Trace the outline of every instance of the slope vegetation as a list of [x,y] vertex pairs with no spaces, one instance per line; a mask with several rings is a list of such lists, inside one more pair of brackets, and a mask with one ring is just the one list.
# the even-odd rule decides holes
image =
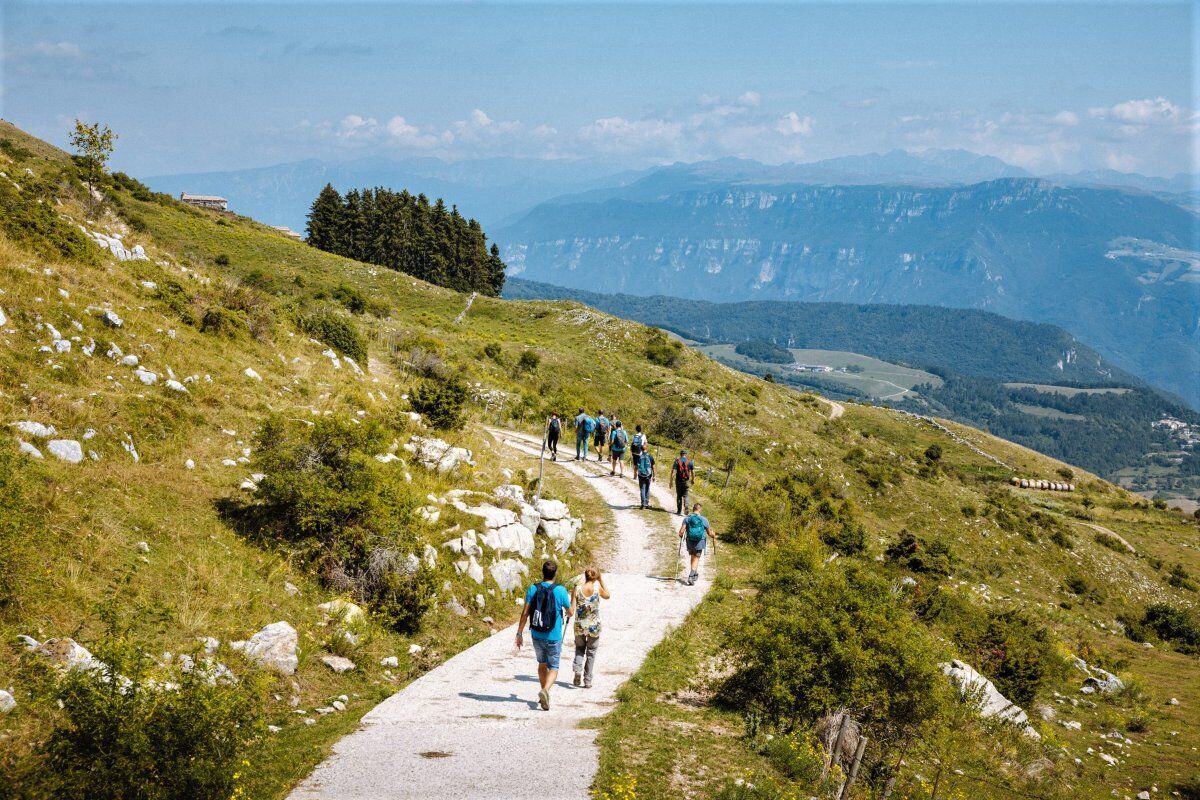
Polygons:
[[[940,429],[887,410],[850,404],[833,420],[824,402],[725,368],[649,328],[572,303],[468,298],[395,272],[315,251],[248,219],[185,208],[121,176],[89,193],[65,156],[7,126],[0,133],[3,202],[30,224],[5,227],[1,244],[0,493],[6,513],[0,521],[0,682],[17,701],[1,720],[0,783],[19,797],[282,797],[373,704],[514,617],[521,568],[554,551],[572,572],[603,551],[611,518],[569,475],[547,474],[546,496],[567,501],[583,528],[573,545],[542,532],[528,549],[487,528],[472,503],[524,508],[492,494],[498,483],[533,489],[522,463],[489,445],[484,424],[538,431],[547,412],[603,408],[650,427],[661,466],[681,444],[699,461],[697,489],[721,533],[716,587],[685,626],[657,649],[602,722],[599,792],[741,797],[738,778],[815,790],[820,781],[764,737],[804,744],[822,712],[847,707],[870,738],[861,779],[881,789],[891,775],[917,797],[936,764],[956,762],[939,785],[973,797],[980,774],[1009,789],[1062,797],[1187,783],[1200,740],[1197,657],[1186,653],[1199,566],[1197,528],[1091,475],[961,425]],[[971,662],[1028,710],[1041,739],[982,722],[936,665],[955,656]],[[247,637],[278,621],[297,630],[294,674],[266,670]],[[1083,695],[1067,652],[1121,675],[1125,691]],[[122,671],[49,669],[68,636]],[[176,674],[181,654],[227,666],[210,684]],[[472,451],[448,471],[421,444],[433,437]],[[1014,488],[1012,475],[1076,483],[1073,494]],[[316,605],[340,598],[366,610],[355,622],[343,603],[324,614]],[[829,619],[828,631],[770,628]],[[58,644],[32,652],[18,635]],[[465,545],[467,529],[488,530],[472,549]],[[122,758],[95,758],[97,740]],[[756,698],[739,675],[771,691]],[[142,720],[171,723],[150,736]]]

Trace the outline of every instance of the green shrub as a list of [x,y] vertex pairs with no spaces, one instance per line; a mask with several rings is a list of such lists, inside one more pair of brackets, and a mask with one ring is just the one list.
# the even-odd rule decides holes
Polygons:
[[49,259],[61,259],[90,264],[98,263],[100,251],[76,226],[61,219],[55,209],[53,188],[31,181],[25,183],[20,192],[8,180],[0,180],[0,231],[11,241]]
[[541,361],[540,357],[536,352],[529,350],[524,350],[517,362],[516,368],[519,373],[531,373],[535,371],[539,368]]
[[231,263],[230,257],[226,254],[217,254],[214,259],[214,263],[218,266],[223,267],[228,267]]
[[1119,553],[1128,553],[1127,549],[1120,539],[1107,533],[1097,531],[1094,535],[1094,541],[1107,548]]
[[42,749],[44,782],[52,796],[74,800],[172,800],[185,797],[195,800],[225,800],[236,795],[242,758],[250,742],[263,732],[259,699],[249,686],[212,678],[215,673],[203,668],[169,674],[169,684],[150,680],[151,657],[131,648],[97,650],[109,667],[97,670],[73,670],[62,677],[56,693],[62,712]]
[[774,736],[763,746],[763,753],[772,764],[787,778],[802,785],[814,784],[820,780],[824,765],[824,751],[822,745],[812,734],[801,733]]
[[954,560],[953,553],[947,541],[940,539],[928,541],[903,529],[896,540],[885,552],[885,558],[912,571],[944,576],[950,574]]
[[893,740],[900,729],[913,729],[936,715],[949,696],[950,687],[937,664],[942,655],[930,632],[914,618],[904,598],[892,592],[889,583],[855,562],[836,562],[820,569],[812,553],[784,547],[760,579],[755,612],[726,632],[725,647],[735,671],[720,687],[719,701],[787,732],[805,726],[831,710],[845,707],[859,709],[858,720],[881,741]]
[[502,362],[503,351],[501,345],[496,342],[488,342],[483,349],[484,355],[488,358],[498,363]]
[[687,406],[671,403],[663,406],[655,423],[653,430],[668,440],[695,450],[707,440],[708,426]]
[[1165,580],[1170,586],[1191,591],[1197,591],[1197,585],[1190,575],[1182,565],[1177,563],[1173,565],[1168,571]]
[[166,280],[159,283],[155,292],[156,299],[163,303],[185,323],[191,325],[197,324],[193,305],[193,297],[181,284],[173,280]]
[[939,462],[943,455],[943,450],[940,444],[936,443],[932,443],[924,452],[924,457],[931,462]]
[[243,331],[248,331],[248,325],[244,313],[219,306],[213,306],[206,309],[201,319],[199,327],[201,332],[228,338],[233,338]]
[[365,313],[368,307],[368,301],[366,297],[359,289],[343,283],[338,285],[332,292],[332,297],[353,314],[359,315]]
[[775,493],[764,491],[756,494],[747,492],[733,500],[728,527],[722,537],[732,542],[751,544],[761,544],[782,539],[796,529],[796,523],[793,519],[789,505],[786,500]]
[[1056,545],[1064,549],[1072,549],[1074,544],[1073,540],[1063,529],[1055,529],[1050,535],[1050,541]]
[[464,423],[464,408],[468,398],[467,386],[455,376],[444,378],[432,378],[423,380],[410,395],[410,404],[414,411],[421,413],[432,427],[441,430],[457,430],[462,428]]
[[1176,644],[1183,653],[1200,654],[1200,625],[1193,612],[1164,603],[1157,603],[1147,607],[1140,624],[1152,631],[1162,640]]
[[351,320],[330,311],[321,311],[300,316],[297,322],[302,331],[313,338],[327,345],[339,353],[350,358],[363,365],[368,363],[368,345],[365,337]]
[[822,541],[836,551],[844,555],[855,555],[865,550],[866,530],[862,524],[852,520],[846,519],[835,522],[832,526],[823,526],[820,537]]
[[670,338],[660,330],[652,330],[650,334],[644,351],[646,358],[655,364],[666,367],[675,367],[682,357],[683,347],[681,343]]
[[422,618],[434,606],[438,585],[434,571],[423,566],[415,573],[410,575],[394,570],[385,573],[370,587],[372,603],[379,613],[388,619],[391,627],[401,633],[412,634],[419,630]]
[[252,287],[230,283],[225,283],[210,291],[206,299],[210,308],[218,307],[235,313],[235,317],[245,325],[239,329],[248,330],[253,337],[260,340],[270,339],[275,319],[275,302],[269,295]]

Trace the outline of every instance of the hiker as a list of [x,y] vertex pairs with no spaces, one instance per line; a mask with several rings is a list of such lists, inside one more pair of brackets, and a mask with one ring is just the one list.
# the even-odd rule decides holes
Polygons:
[[608,440],[609,432],[611,428],[611,422],[605,415],[603,410],[600,410],[595,420],[596,424],[594,444],[597,454],[597,462],[603,462],[603,449]]
[[595,568],[587,568],[584,574],[585,581],[573,591],[572,596],[575,638],[574,677],[573,685],[592,688],[594,666],[601,628],[599,613],[601,599],[610,599],[611,595],[599,570]]
[[650,487],[655,475],[655,461],[648,448],[643,445],[634,459],[635,471],[639,485],[641,509],[647,509],[650,504]]
[[649,444],[646,435],[643,433],[641,425],[635,425],[635,433],[632,438],[631,447],[631,455],[634,460],[635,466],[637,458],[643,450],[648,448]]
[[542,582],[531,585],[526,592],[525,602],[516,633],[516,646],[519,650],[523,644],[523,631],[527,622],[530,628],[530,636],[538,666],[538,675],[540,684],[539,703],[543,710],[548,711],[550,707],[550,691],[558,674],[565,619],[570,619],[572,612],[572,599],[566,588],[555,582],[558,564],[553,560],[546,560],[542,567]]
[[690,557],[690,571],[686,582],[689,586],[694,585],[699,576],[698,565],[701,555],[705,549],[707,536],[716,537],[708,520],[701,515],[701,503],[697,502],[693,505],[691,513],[683,520],[678,533],[680,539],[685,539],[687,550]]
[[695,463],[687,457],[687,450],[681,450],[679,456],[672,464],[671,477],[675,487],[677,507],[677,515],[682,516],[687,509],[689,490],[694,480]]
[[549,419],[546,432],[546,440],[547,446],[551,454],[552,461],[557,461],[557,447],[561,431],[561,420],[555,411]]
[[611,466],[610,475],[615,475],[620,471],[620,477],[623,477],[623,469],[624,457],[628,444],[628,435],[623,427],[623,423],[617,420],[610,436],[610,445],[609,449]]
[[576,435],[576,460],[586,460],[591,437],[594,433],[596,426],[595,420],[587,414],[581,406],[574,420]]

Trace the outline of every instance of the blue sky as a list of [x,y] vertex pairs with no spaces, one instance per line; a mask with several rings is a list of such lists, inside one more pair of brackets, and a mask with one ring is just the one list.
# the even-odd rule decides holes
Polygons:
[[1195,16],[1192,4],[1018,4],[1014,3],[705,5],[229,3],[24,3],[0,3],[4,23],[0,116],[61,145],[74,117],[102,120],[120,134],[115,166],[140,174],[238,168],[309,158],[339,159],[366,156],[600,158],[627,165],[736,156],[772,162],[801,161],[896,148],[959,147],[996,156],[1041,173],[1106,167],[1157,175],[1195,170],[1197,129]]

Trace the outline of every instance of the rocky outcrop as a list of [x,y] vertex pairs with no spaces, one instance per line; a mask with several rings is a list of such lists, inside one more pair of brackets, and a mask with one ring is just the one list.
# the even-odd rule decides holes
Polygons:
[[503,559],[492,564],[489,571],[498,588],[503,592],[518,590],[523,587],[525,578],[528,572],[528,567],[521,561],[514,559]]
[[414,436],[403,446],[406,451],[413,453],[419,463],[427,469],[443,473],[449,472],[460,466],[475,466],[471,451],[464,448],[453,446],[441,439]]
[[964,696],[972,696],[977,698],[981,715],[987,718],[994,718],[1009,722],[1021,728],[1024,733],[1032,738],[1041,739],[1040,734],[1030,726],[1027,714],[1023,709],[1009,701],[995,686],[992,681],[983,676],[965,662],[954,660],[940,665],[944,673],[955,681]]

